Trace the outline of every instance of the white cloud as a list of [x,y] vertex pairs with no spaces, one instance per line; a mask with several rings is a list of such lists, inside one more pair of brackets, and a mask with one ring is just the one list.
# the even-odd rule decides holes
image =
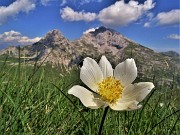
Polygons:
[[94,32],[95,30],[99,28],[100,27],[95,27],[97,28],[91,28],[87,30],[84,32],[82,33],[85,34],[86,34],[90,32]]
[[35,8],[35,4],[34,0],[18,0],[14,2],[10,5],[6,7],[4,6],[0,6],[0,25],[1,25],[6,22],[9,18],[14,17],[20,13],[23,12],[27,13]]
[[[126,3],[122,0],[123,1],[118,1],[114,4],[106,8],[102,9],[99,13],[99,14],[81,11],[79,12],[75,11],[71,8],[69,7],[63,8],[60,12],[61,16],[64,20],[71,21],[81,21],[81,20],[89,22],[94,20],[97,19],[105,25],[110,26],[123,26],[127,25],[132,22],[136,21],[156,5],[153,2],[153,0],[148,0],[143,3],[145,4],[140,4],[136,1],[131,0],[129,3]],[[93,0],[86,0],[83,2],[91,2],[95,0]],[[99,0],[100,3],[103,0]]]
[[148,22],[147,21],[144,25],[144,27],[150,27],[150,23]]
[[8,45],[24,45],[31,44],[37,42],[41,39],[40,37],[30,38],[26,36],[21,36],[23,35],[19,32],[18,32],[11,30],[12,31],[5,32],[1,34],[0,35],[0,45],[5,45],[3,44]]
[[132,0],[128,2],[130,3],[126,3],[123,1],[117,1],[115,4],[101,10],[98,16],[100,21],[104,24],[110,26],[125,26],[132,22],[136,21],[144,14],[149,10],[153,8],[154,8],[155,4],[154,2],[153,4],[153,0],[148,0],[143,3],[145,4],[140,4],[136,1],[132,1]]
[[60,9],[61,16],[64,20],[73,21],[83,21],[81,20],[88,22],[92,21],[96,19],[96,14],[94,13],[86,12],[82,11],[78,12],[73,10],[73,9],[69,7],[67,7],[63,8],[61,11]]
[[167,38],[171,39],[180,40],[180,35],[176,34],[172,34],[167,37]]
[[159,13],[156,17],[158,26],[159,25],[171,25],[180,23],[180,10],[179,9],[176,9],[172,10],[168,12],[163,12]]
[[163,12],[156,14],[158,15],[144,24],[145,28],[146,27],[148,23],[148,27],[149,27],[153,25],[160,25],[158,26],[167,25],[176,25],[180,23],[180,10],[178,9],[174,9],[168,12]]

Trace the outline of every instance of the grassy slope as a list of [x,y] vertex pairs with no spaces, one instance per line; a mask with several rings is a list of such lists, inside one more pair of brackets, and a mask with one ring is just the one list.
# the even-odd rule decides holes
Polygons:
[[[103,109],[91,110],[84,107],[77,98],[67,94],[68,89],[77,84],[83,85],[79,78],[79,72],[76,68],[70,71],[64,72],[61,67],[53,68],[49,65],[39,67],[35,64],[34,66],[28,66],[23,63],[14,66],[7,63],[0,63],[0,130],[1,134],[25,134],[29,135],[34,134],[40,135],[38,134],[78,135],[97,135],[99,125],[103,113]],[[168,89],[171,87],[162,85],[157,85],[154,92],[149,95],[143,103],[144,107],[138,110],[129,112],[120,112],[109,110],[103,129],[103,135],[128,135],[141,135],[149,133],[150,134],[161,135],[180,134],[180,124],[178,120],[180,115],[179,108],[179,101],[180,89]],[[159,103],[165,104],[161,107]],[[139,78],[136,81],[143,79]],[[57,89],[54,85],[55,85],[59,88]],[[61,75],[63,71],[64,75]]]

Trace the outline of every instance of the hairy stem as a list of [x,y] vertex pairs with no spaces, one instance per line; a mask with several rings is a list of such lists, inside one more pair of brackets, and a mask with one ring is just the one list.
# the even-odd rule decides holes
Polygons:
[[98,135],[101,135],[102,130],[105,119],[109,108],[109,106],[105,108],[101,121],[99,129]]

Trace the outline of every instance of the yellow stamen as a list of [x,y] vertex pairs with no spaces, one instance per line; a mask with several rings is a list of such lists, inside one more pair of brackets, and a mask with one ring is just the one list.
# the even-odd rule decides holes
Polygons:
[[124,88],[119,80],[117,80],[113,77],[108,77],[104,79],[103,80],[101,83],[98,83],[98,92],[101,96],[103,101],[105,101],[111,104],[116,103],[119,98],[121,98],[123,88]]

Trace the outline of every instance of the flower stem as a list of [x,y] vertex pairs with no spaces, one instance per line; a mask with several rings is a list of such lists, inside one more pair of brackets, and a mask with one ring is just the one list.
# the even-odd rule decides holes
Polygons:
[[109,106],[107,106],[104,111],[101,121],[101,123],[99,129],[98,135],[101,135],[102,130],[105,119],[109,108]]

